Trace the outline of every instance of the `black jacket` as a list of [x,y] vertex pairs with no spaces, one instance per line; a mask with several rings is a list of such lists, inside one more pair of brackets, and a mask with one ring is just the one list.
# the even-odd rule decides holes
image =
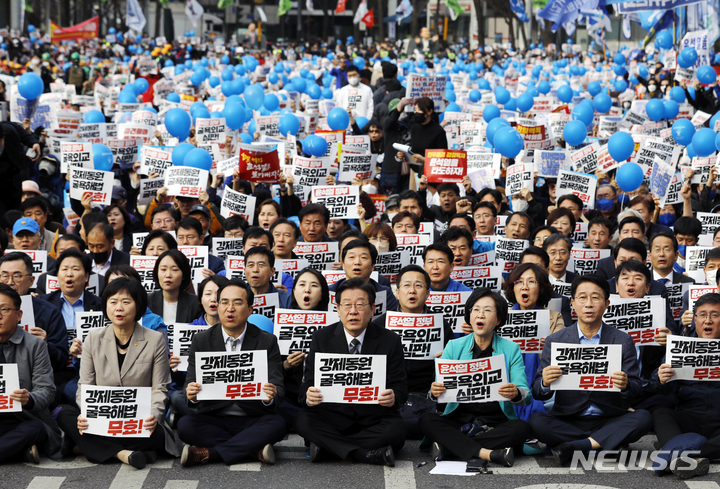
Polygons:
[[[83,308],[85,312],[94,311],[102,311],[102,303],[100,297],[97,296],[85,290],[83,294]],[[51,293],[39,295],[39,298],[53,305],[62,311],[62,290],[57,290]]]
[[[176,323],[190,323],[199,317],[202,313],[199,305],[197,296],[184,291],[180,291],[177,304]],[[152,312],[164,318],[163,311],[163,291],[157,291],[148,295],[148,306]]]

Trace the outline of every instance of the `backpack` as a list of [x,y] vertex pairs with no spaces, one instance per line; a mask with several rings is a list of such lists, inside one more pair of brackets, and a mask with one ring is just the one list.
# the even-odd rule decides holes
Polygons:
[[84,73],[83,69],[79,66],[74,65],[69,68],[68,84],[74,85],[79,88],[82,88],[83,83]]

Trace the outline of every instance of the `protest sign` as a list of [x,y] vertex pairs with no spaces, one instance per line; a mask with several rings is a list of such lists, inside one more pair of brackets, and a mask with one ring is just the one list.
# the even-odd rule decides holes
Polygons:
[[276,312],[279,308],[279,294],[276,292],[273,293],[263,294],[258,294],[254,296],[254,300],[252,313],[264,316],[273,321],[275,318]]
[[138,149],[142,142],[138,139],[127,139],[109,138],[107,144],[113,154],[113,161],[115,165],[119,166],[123,171],[133,167],[138,158]]
[[553,342],[551,352],[551,365],[560,367],[562,371],[561,377],[550,385],[550,390],[594,390],[619,392],[621,390],[614,386],[612,379],[613,372],[622,370],[622,345],[617,344],[605,345],[582,345],[570,343],[559,343]]
[[415,105],[417,99],[424,97],[432,99],[435,105],[434,109],[435,113],[444,112],[445,108],[445,104],[444,100],[446,91],[447,75],[424,75],[416,73],[412,73],[407,75],[406,79],[407,85],[406,97],[410,99],[405,108],[405,112],[413,112]]
[[301,351],[307,354],[309,351],[313,333],[322,328],[338,322],[338,317],[337,313],[326,311],[313,311],[289,309],[277,309],[275,317],[273,319],[275,325],[274,333],[277,338],[279,350],[281,355],[286,356]]
[[536,173],[540,177],[557,177],[560,170],[571,170],[571,162],[567,150],[560,149],[551,151],[545,150],[538,150],[534,152],[534,161]]
[[172,326],[171,338],[169,342],[172,346],[170,353],[173,356],[179,357],[180,361],[176,369],[181,372],[186,372],[188,368],[189,352],[193,337],[198,333],[209,329],[211,325],[192,325],[176,323]]
[[496,328],[495,333],[518,344],[522,353],[542,353],[541,339],[550,335],[550,311],[546,309],[544,310],[514,310],[508,311],[508,317],[504,326]]
[[481,288],[488,288],[499,292],[501,289],[501,271],[499,267],[491,266],[466,266],[464,267],[454,267],[450,274],[450,279],[460,283],[472,289]]
[[[609,257],[611,254],[611,249],[605,249],[599,250],[595,249],[573,248],[571,251],[573,265],[575,274],[580,275],[593,274],[597,272],[598,263],[601,259]],[[581,223],[586,225],[588,223]]]
[[156,173],[158,177],[165,177],[166,170],[172,166],[172,152],[149,146],[142,146],[140,153],[140,158],[141,164],[137,171],[138,174],[143,175],[149,175],[153,173]]
[[720,224],[720,214],[704,212],[696,212],[696,218],[702,223],[702,228],[701,235],[708,235],[713,236]]
[[669,381],[679,380],[698,381],[720,381],[720,339],[713,339],[686,337],[673,335],[668,335],[667,339],[665,363],[669,364],[674,369],[674,374]]
[[6,413],[13,412],[22,412],[22,404],[18,401],[11,399],[10,396],[14,391],[20,389],[18,370],[17,364],[5,363],[0,365],[0,412]]
[[92,194],[92,203],[103,205],[110,205],[112,196],[113,181],[115,177],[113,172],[88,169],[75,167],[71,167],[69,172],[70,198],[80,200],[86,192]]
[[212,253],[224,262],[228,257],[241,255],[243,251],[242,238],[224,238],[212,237]]
[[479,170],[484,170],[490,174],[492,179],[500,178],[501,174],[501,163],[502,155],[498,153],[483,153],[475,151],[467,151],[467,168],[468,176],[473,172]]
[[192,273],[192,281],[197,284],[204,280],[203,273],[203,269],[209,268],[209,259],[208,246],[203,245],[199,246],[178,246],[178,250],[182,252],[187,257]]
[[576,172],[593,175],[598,168],[598,155],[600,147],[599,143],[595,142],[590,145],[582,148],[570,154],[570,158],[573,168]]
[[143,428],[144,421],[151,415],[151,387],[111,387],[82,384],[80,398],[81,416],[87,419],[88,427],[82,433],[110,437],[150,438],[151,432]]
[[532,193],[534,190],[534,164],[526,163],[521,164],[517,163],[516,164],[509,166],[506,171],[506,181],[505,194],[509,197],[520,193],[522,189],[527,189]]
[[674,284],[669,283],[665,284],[668,295],[666,300],[669,307],[675,320],[679,321],[684,311],[682,305],[682,299],[684,294],[689,293],[690,283],[680,283]]
[[436,382],[443,383],[446,390],[438,399],[439,403],[455,402],[460,403],[469,403],[502,401],[507,400],[499,394],[499,388],[507,382],[507,373],[504,353],[487,358],[468,360],[435,359]]
[[184,166],[180,167],[172,166],[166,169],[165,176],[165,185],[168,189],[168,196],[199,198],[201,194],[205,189],[207,185],[209,172],[198,168]]
[[711,285],[690,285],[689,289],[688,298],[688,310],[693,311],[695,310],[695,303],[699,298],[708,293],[717,293],[717,286]]
[[277,149],[273,149],[256,146],[238,145],[240,147],[239,166],[239,174],[241,179],[257,183],[274,184],[278,182],[280,175],[280,162]]
[[244,218],[252,225],[254,220],[256,200],[254,196],[242,193],[226,187],[221,203],[220,212],[222,217],[227,218],[234,215],[239,215]]
[[364,180],[368,180],[372,179],[375,172],[376,165],[378,155],[369,153],[360,155],[350,154],[343,151],[340,158],[339,165],[339,169],[337,177],[337,181],[350,183],[357,178]]
[[526,240],[512,239],[501,237],[496,238],[495,254],[496,262],[502,273],[510,273],[520,261],[520,253],[530,246],[529,241]]
[[137,205],[148,205],[157,195],[157,191],[164,186],[165,181],[161,176],[156,178],[148,179],[141,179],[138,197]]
[[593,175],[588,175],[577,172],[560,169],[556,186],[556,199],[564,195],[571,194],[578,196],[583,202],[586,209],[594,209],[597,181],[597,177]]
[[426,360],[434,358],[438,353],[442,352],[444,345],[444,327],[442,314],[411,314],[387,311],[385,327],[389,330],[393,331],[401,337],[404,353],[404,359],[409,360]]
[[358,219],[359,217],[357,206],[360,204],[360,191],[357,185],[349,186],[318,186],[312,187],[311,194],[313,203],[322,204],[329,210],[331,219]]
[[140,276],[142,285],[148,293],[158,290],[159,288],[154,281],[154,269],[158,256],[130,255],[130,266],[136,270]]
[[603,322],[629,334],[636,345],[647,345],[658,346],[655,337],[661,328],[666,328],[666,314],[665,299],[658,297],[646,297],[638,299],[632,298],[623,299],[615,295],[610,295],[610,304],[603,315]]
[[302,242],[297,244],[293,251],[301,258],[307,260],[312,268],[320,270],[327,269],[331,269],[334,262],[339,262],[338,242],[332,242],[308,243]]
[[379,253],[378,254],[374,270],[379,274],[388,278],[391,284],[396,284],[397,275],[402,268],[410,264],[410,252],[396,251]]
[[315,387],[319,388],[323,398],[323,403],[364,404],[378,404],[379,397],[386,387],[386,355],[378,355],[321,353],[317,352],[314,358],[315,362],[314,371]]
[[61,162],[60,173],[68,173],[70,167],[77,167],[89,169],[93,169],[94,165],[92,161],[92,143],[86,142],[60,142]]
[[465,151],[438,149],[429,149],[425,151],[424,172],[429,183],[441,183],[445,182],[456,183],[462,183],[463,176],[467,175],[467,156]]
[[264,350],[244,350],[228,352],[195,352],[195,366],[196,382],[201,385],[201,389],[197,396],[197,400],[269,400],[262,388],[268,381],[268,352]]
[[414,264],[423,265],[423,261],[422,256],[425,248],[431,244],[431,239],[429,235],[425,234],[410,235],[402,234],[396,234],[397,246],[397,251],[404,252],[408,252],[410,259],[410,264]]
[[441,314],[450,321],[453,332],[457,334],[462,333],[462,325],[464,321],[465,304],[472,291],[452,292],[435,292],[431,291],[425,303],[428,314]]
[[76,337],[80,339],[84,343],[88,335],[93,329],[99,329],[111,325],[110,319],[106,318],[102,311],[91,311],[87,312],[75,312]]

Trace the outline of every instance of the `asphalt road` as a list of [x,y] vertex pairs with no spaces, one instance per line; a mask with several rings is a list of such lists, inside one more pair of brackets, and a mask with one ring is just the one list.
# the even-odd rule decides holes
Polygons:
[[[513,468],[490,467],[494,474],[476,475],[471,477],[429,474],[436,465],[432,462],[420,467],[415,466],[430,459],[429,453],[418,451],[418,441],[409,441],[397,457],[396,467],[366,466],[350,462],[330,461],[312,465],[306,458],[302,439],[296,435],[291,436],[275,446],[277,461],[275,466],[260,465],[259,461],[228,466],[217,464],[184,468],[178,459],[161,459],[144,470],[138,470],[119,463],[92,465],[83,457],[58,461],[42,458],[40,466],[25,464],[11,464],[3,466],[0,473],[0,488],[56,489],[77,488],[97,489],[101,488],[122,489],[271,488],[294,489],[320,488],[405,489],[429,488],[446,489],[466,489],[468,485],[490,489],[499,488],[552,489],[559,488],[576,489],[627,488],[678,489],[720,489],[720,465],[712,465],[709,475],[685,482],[672,475],[658,477],[648,469],[629,470],[614,463],[604,463],[601,467],[574,470],[559,467],[550,456],[518,457]],[[654,436],[646,436],[630,448],[653,450]]]

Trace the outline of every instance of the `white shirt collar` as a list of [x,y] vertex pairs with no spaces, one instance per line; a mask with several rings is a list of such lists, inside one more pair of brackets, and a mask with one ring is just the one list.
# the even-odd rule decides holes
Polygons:
[[362,351],[362,346],[364,342],[364,337],[367,330],[367,327],[361,334],[356,337],[353,336],[348,333],[347,330],[343,329],[346,337],[346,343],[348,346],[348,350],[349,352],[350,344],[353,339],[357,339],[360,343],[359,347],[358,345],[358,349],[361,353]]
[[238,346],[236,347],[236,351],[241,350],[247,330],[247,322],[243,331],[239,337],[235,338],[229,335],[224,329],[221,324],[221,330],[223,338],[223,343],[225,347],[228,352],[232,351],[230,344],[228,344],[228,339],[231,338],[234,340],[239,340]]
[[658,281],[662,279],[669,279],[668,283],[672,284],[673,282],[673,271],[671,270],[669,274],[665,277],[661,276],[654,268],[653,270],[653,280]]
[[554,275],[550,274],[549,275],[549,279],[551,283],[551,284],[560,283],[565,283],[566,281],[567,271],[564,275],[559,278],[555,278]]

